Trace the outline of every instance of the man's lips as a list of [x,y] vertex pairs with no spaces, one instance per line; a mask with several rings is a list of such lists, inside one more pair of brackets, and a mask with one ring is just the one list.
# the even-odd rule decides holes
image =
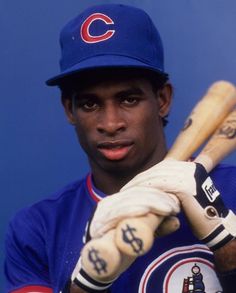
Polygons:
[[114,141],[105,141],[98,143],[98,149],[106,159],[111,160],[120,160],[126,157],[132,147],[133,143],[132,141],[128,140],[118,140]]

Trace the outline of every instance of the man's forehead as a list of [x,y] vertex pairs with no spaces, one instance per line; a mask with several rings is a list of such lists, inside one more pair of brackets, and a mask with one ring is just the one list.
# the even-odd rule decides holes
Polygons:
[[69,87],[77,89],[81,89],[87,87],[98,84],[113,82],[118,82],[117,83],[130,81],[135,82],[136,80],[145,79],[150,80],[155,78],[158,79],[158,75],[154,77],[153,73],[147,71],[147,70],[124,68],[108,68],[106,69],[96,69],[88,71],[85,71],[79,74],[75,74],[67,78],[66,82]]

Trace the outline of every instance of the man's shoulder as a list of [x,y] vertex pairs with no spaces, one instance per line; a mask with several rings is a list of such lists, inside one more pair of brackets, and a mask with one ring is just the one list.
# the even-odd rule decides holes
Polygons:
[[36,205],[36,206],[44,203],[55,202],[55,203],[68,200],[68,199],[73,198],[78,195],[78,196],[83,195],[83,194],[85,187],[86,181],[86,177],[79,179],[69,183],[64,186],[56,191],[56,192],[49,194],[48,196],[41,200],[33,204]]
[[77,205],[81,202],[86,198],[86,191],[87,193],[86,184],[86,176],[84,178],[74,181],[66,185],[55,192],[36,202],[17,211],[12,218],[10,222],[13,224],[23,222],[39,222],[39,221],[59,216],[63,211],[70,210],[73,206]]
[[56,205],[65,204],[66,202],[70,202],[72,199],[72,201],[83,196],[86,191],[86,177],[83,178],[72,182],[59,189],[55,192],[49,195],[43,199],[34,203],[34,204],[30,206],[31,208],[38,207],[46,205],[50,206],[51,205],[55,207]]

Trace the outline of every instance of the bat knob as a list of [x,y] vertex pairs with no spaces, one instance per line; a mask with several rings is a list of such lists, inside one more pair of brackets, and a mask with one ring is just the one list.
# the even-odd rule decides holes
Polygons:
[[154,239],[154,232],[159,222],[160,218],[152,214],[149,214],[145,217],[129,218],[124,220],[120,222],[116,229],[115,240],[118,247],[121,252],[127,255],[132,256],[140,256],[148,252],[152,246]]
[[121,256],[119,251],[114,242],[114,241],[110,236],[114,235],[114,231],[109,231],[106,235],[102,237],[97,239],[93,239],[86,244],[82,250],[81,255],[82,266],[87,273],[93,278],[98,281],[104,282],[108,282],[112,280],[116,275],[116,274],[119,269],[121,260]]

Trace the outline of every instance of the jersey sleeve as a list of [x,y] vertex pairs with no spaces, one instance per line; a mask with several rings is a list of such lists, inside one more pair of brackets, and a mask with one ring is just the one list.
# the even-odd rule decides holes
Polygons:
[[211,174],[213,180],[215,185],[220,192],[225,205],[235,213],[236,213],[236,167],[231,165],[224,164],[220,164],[217,168],[215,168]]
[[6,283],[6,292],[22,293],[31,292],[36,292],[49,293],[53,292],[51,288],[47,259],[44,229],[42,222],[38,214],[34,214],[29,210],[25,210],[18,213],[10,222],[7,230],[5,242],[5,267],[4,267]]

